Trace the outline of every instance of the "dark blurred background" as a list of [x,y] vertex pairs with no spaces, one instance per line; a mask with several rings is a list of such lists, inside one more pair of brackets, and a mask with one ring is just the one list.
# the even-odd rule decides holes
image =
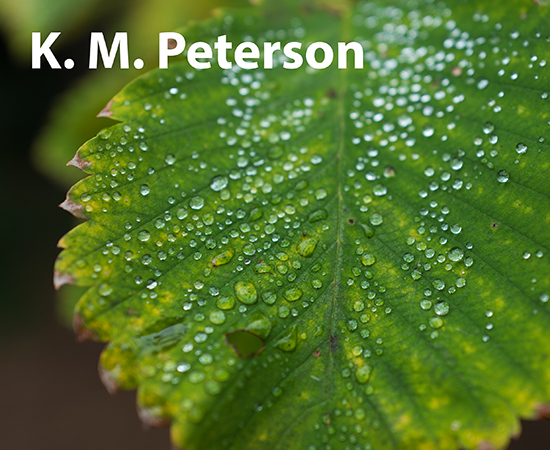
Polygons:
[[[149,68],[154,63],[153,52],[158,32],[172,30],[188,21],[208,15],[211,9],[221,5],[242,5],[244,0],[207,1],[197,6],[171,0],[136,2],[129,13],[129,3],[121,2],[114,5],[103,0],[86,0],[87,14],[72,22],[67,21],[71,6],[65,5],[64,16],[45,18],[43,9],[50,3],[27,0],[2,0],[0,4],[0,25],[3,31],[0,37],[0,202],[0,449],[19,450],[141,450],[170,449],[168,429],[143,431],[135,411],[135,392],[122,392],[111,398],[99,380],[96,368],[102,344],[88,342],[78,345],[68,324],[71,306],[78,293],[74,291],[57,294],[52,287],[53,264],[58,251],[56,244],[59,238],[76,224],[75,220],[56,206],[64,199],[67,188],[81,176],[78,170],[64,165],[73,156],[79,145],[108,123],[107,119],[95,119],[95,114],[137,72],[99,69],[93,72],[86,69],[90,31],[105,31],[107,37],[114,31],[128,31],[131,59],[142,56]],[[30,31],[62,31],[62,38],[52,47],[60,62],[69,57],[75,60],[74,70],[54,70],[44,67],[38,71],[30,69]],[[550,427],[546,421],[523,423],[524,432],[520,439],[511,443],[510,450],[547,450],[550,446]],[[67,0],[55,0],[60,9]],[[181,14],[173,14],[177,6]]]

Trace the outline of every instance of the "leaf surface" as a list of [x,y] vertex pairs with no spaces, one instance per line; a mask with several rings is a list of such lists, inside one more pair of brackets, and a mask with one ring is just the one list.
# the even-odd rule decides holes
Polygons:
[[440,3],[422,2],[361,3],[346,11],[323,8],[279,9],[271,3],[246,13],[225,16],[185,32],[188,42],[228,35],[228,40],[327,42],[360,41],[365,49],[365,69],[284,70],[280,60],[271,70],[193,70],[183,61],[137,79],[114,98],[109,111],[121,123],[104,130],[81,148],[73,161],[91,175],[71,189],[64,207],[89,220],[65,235],[56,268],[56,282],[90,287],[78,303],[75,324],[80,335],[110,342],[101,357],[101,377],[110,390],[137,388],[141,419],[153,425],[171,421],[174,443],[184,449],[439,449],[503,447],[519,429],[518,417],[536,417],[550,400],[550,369],[548,365],[550,209],[549,195],[547,30],[548,8],[525,1]]

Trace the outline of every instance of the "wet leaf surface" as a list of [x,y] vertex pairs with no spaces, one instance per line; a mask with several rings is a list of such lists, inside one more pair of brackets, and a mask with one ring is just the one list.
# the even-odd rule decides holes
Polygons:
[[[518,429],[518,417],[534,417],[550,399],[549,330],[550,160],[548,153],[548,8],[528,2],[454,2],[440,3],[360,3],[347,12],[310,8],[293,14],[266,7],[222,18],[186,32],[186,39],[212,41],[222,33],[230,40],[329,42],[359,40],[365,49],[365,69],[284,70],[280,60],[272,70],[193,70],[182,61],[137,79],[114,98],[109,110],[120,123],[99,133],[78,151],[89,177],[72,187],[65,207],[90,219],[65,235],[56,268],[56,279],[90,287],[76,306],[77,331],[109,343],[101,358],[102,378],[110,390],[137,388],[141,419],[156,426],[171,420],[173,441],[184,449],[439,449],[503,447]],[[242,353],[230,337],[237,332],[257,337],[266,348]]]

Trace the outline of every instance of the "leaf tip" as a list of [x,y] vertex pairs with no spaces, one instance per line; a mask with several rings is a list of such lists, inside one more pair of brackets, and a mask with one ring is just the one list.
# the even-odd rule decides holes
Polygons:
[[97,115],[96,117],[100,118],[101,117],[105,117],[109,118],[112,116],[113,112],[111,111],[111,107],[113,103],[113,100],[110,100],[105,106]]
[[73,202],[70,198],[70,194],[68,192],[66,198],[59,206],[59,207],[70,213],[75,217],[79,219],[88,220],[88,217],[84,213],[83,207],[81,204]]
[[73,328],[77,338],[77,342],[83,342],[87,340],[98,341],[97,337],[94,332],[85,326],[84,321],[82,317],[79,313],[75,313],[73,319]]

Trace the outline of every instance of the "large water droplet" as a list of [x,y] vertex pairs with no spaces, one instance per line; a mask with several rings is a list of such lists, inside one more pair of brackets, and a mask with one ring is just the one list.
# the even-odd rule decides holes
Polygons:
[[464,254],[463,250],[457,247],[455,247],[449,251],[448,256],[451,261],[459,261],[463,259]]
[[498,172],[497,177],[497,181],[501,183],[506,183],[510,178],[510,176],[508,172],[504,170],[502,170]]
[[368,253],[361,255],[361,261],[365,266],[369,266],[373,265],[376,261],[376,259],[374,255]]
[[138,239],[143,242],[145,242],[149,240],[150,236],[150,232],[146,230],[143,230],[138,233]]
[[290,288],[285,291],[284,295],[287,300],[291,302],[299,300],[302,297],[303,293],[299,288]]
[[317,240],[313,238],[305,238],[298,246],[297,251],[301,256],[306,257],[311,257],[313,254],[315,250],[317,244]]
[[239,281],[235,284],[234,289],[238,300],[245,304],[252,304],[256,303],[257,299],[257,292],[255,287],[252,283]]
[[297,345],[297,337],[296,328],[293,326],[276,341],[274,345],[278,348],[284,351],[289,352],[294,351]]
[[441,302],[437,302],[434,306],[434,310],[437,315],[442,316],[447,315],[449,311],[449,307],[448,303],[444,301],[439,301]]
[[229,249],[215,256],[211,261],[212,265],[215,266],[220,266],[226,264],[230,262],[234,255],[234,251],[233,249]]
[[372,371],[372,369],[370,365],[366,364],[357,369],[355,374],[357,382],[361,384],[365,384],[369,381]]
[[526,144],[519,142],[516,146],[516,151],[518,154],[522,154],[526,153],[526,152],[528,148]]
[[200,196],[195,196],[191,198],[189,202],[190,207],[195,210],[200,210],[204,205],[204,199]]
[[219,191],[227,187],[228,183],[228,177],[227,177],[223,175],[219,175],[212,178],[210,186],[212,190],[217,191]]
[[165,163],[168,165],[173,165],[176,161],[176,157],[172,154],[167,154],[165,158]]
[[101,283],[98,287],[98,292],[100,296],[105,297],[110,295],[113,291],[112,287],[107,283]]

